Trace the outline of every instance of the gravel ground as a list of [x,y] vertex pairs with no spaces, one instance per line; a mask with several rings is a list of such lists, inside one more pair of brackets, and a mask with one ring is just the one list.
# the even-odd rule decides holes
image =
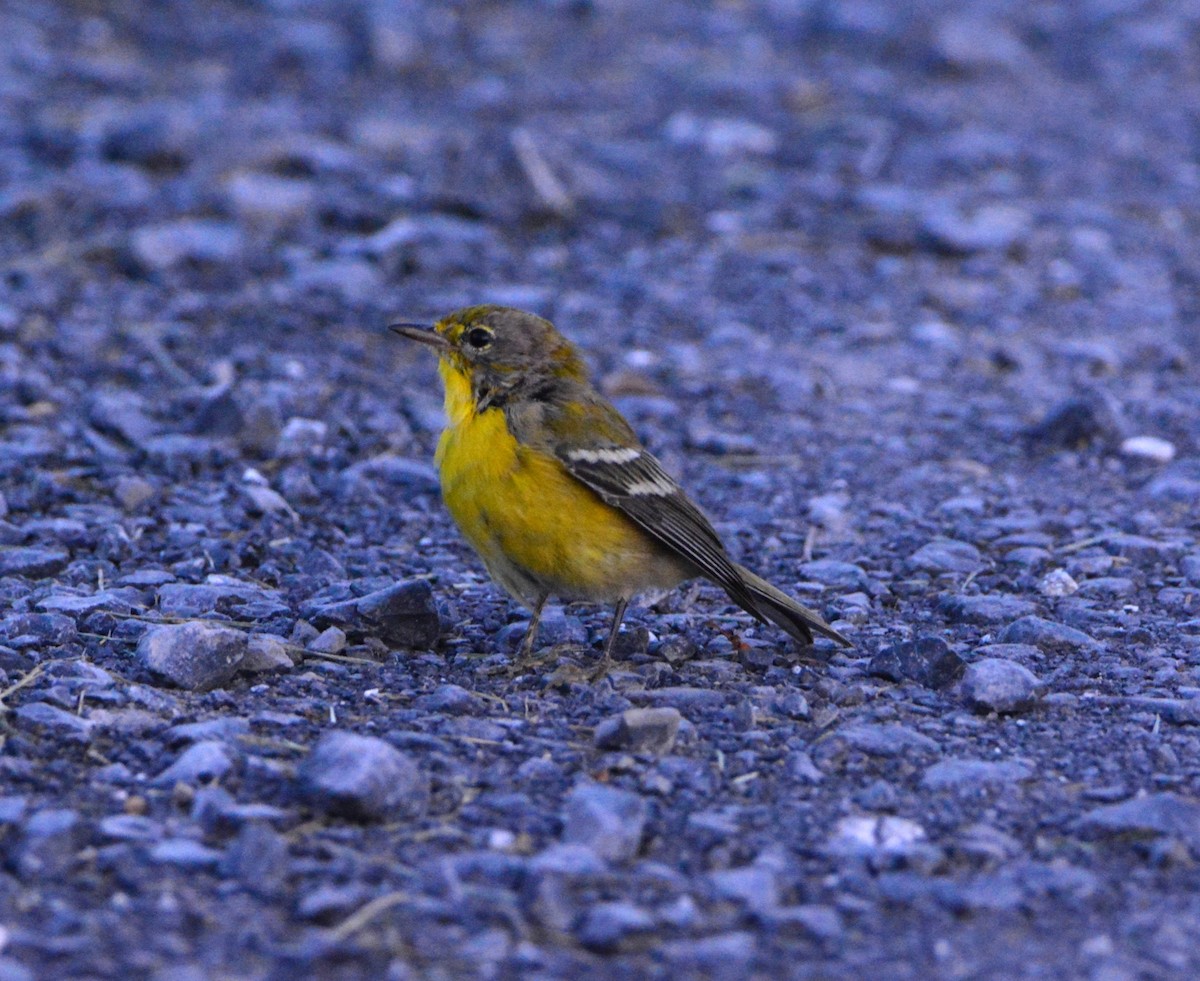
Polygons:
[[[637,4],[631,0],[423,3],[413,0],[27,2],[0,11],[0,979],[823,978],[1183,978],[1200,976],[1200,381],[1199,2],[836,0]],[[505,302],[547,315],[586,349],[601,384],[710,513],[737,555],[834,621],[856,647],[799,651],[703,585],[630,612],[612,677],[587,685],[609,611],[579,605],[548,612],[538,671],[512,678],[508,667],[526,618],[493,587],[441,508],[431,458],[441,413],[433,364],[383,328],[476,302]]]

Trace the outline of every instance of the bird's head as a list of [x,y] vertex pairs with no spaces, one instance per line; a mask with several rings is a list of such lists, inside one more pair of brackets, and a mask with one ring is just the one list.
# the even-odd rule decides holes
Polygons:
[[576,348],[546,319],[514,308],[495,305],[478,305],[457,310],[440,319],[431,327],[408,323],[393,324],[390,329],[404,337],[428,345],[438,352],[448,396],[451,384],[465,382],[478,408],[498,403],[512,394],[564,379],[584,380],[586,370]]

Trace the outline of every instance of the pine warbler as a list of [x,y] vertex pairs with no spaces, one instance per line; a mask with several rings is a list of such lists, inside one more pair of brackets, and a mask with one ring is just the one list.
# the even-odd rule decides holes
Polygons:
[[849,642],[815,613],[731,559],[711,523],[640,442],[618,410],[592,386],[578,350],[545,319],[513,308],[482,304],[453,312],[431,327],[396,323],[391,330],[436,349],[444,388],[447,423],[436,452],[444,501],[464,536],[481,557],[492,578],[533,614],[518,654],[518,666],[531,654],[543,606],[551,594],[564,600],[615,603],[615,614],[596,677],[607,671],[615,638],[630,598],[642,593],[667,589],[699,576],[723,588],[733,602],[762,622],[772,621],[801,643],[811,644],[814,631],[849,646]]

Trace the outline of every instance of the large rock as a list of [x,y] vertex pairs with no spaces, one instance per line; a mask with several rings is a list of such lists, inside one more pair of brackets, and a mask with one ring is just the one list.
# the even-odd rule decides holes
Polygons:
[[248,639],[246,634],[238,630],[201,621],[154,627],[142,636],[137,648],[137,658],[155,676],[179,687],[197,691],[205,691],[222,686],[233,678],[246,655]]

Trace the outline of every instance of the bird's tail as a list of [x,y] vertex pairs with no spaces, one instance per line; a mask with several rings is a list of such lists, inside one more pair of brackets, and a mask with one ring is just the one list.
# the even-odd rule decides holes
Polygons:
[[815,612],[799,603],[765,580],[741,566],[735,566],[747,589],[753,597],[758,609],[749,611],[766,617],[784,630],[801,643],[808,645],[812,643],[814,632],[825,636],[844,646],[853,646],[850,641],[833,628]]

